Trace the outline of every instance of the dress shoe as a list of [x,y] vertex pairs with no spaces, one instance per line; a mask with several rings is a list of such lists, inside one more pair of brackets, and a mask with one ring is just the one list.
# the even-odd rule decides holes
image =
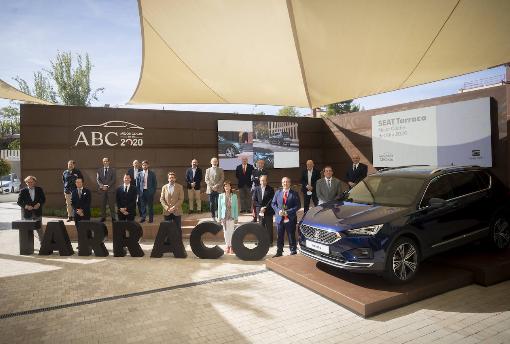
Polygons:
[[153,223],[154,222],[151,218],[148,222],[149,223]]
[[253,218],[251,222],[255,222],[254,223],[258,222],[256,218]]
[[146,220],[147,219],[143,218],[140,220],[140,223],[144,223]]
[[105,222],[106,219],[103,217],[100,219],[100,222]]
[[72,222],[73,221],[73,217],[69,217],[67,221],[68,222]]
[[289,254],[291,255],[296,255],[297,253],[298,252],[294,251]]
[[276,253],[273,257],[274,258],[283,256],[282,255],[282,253]]

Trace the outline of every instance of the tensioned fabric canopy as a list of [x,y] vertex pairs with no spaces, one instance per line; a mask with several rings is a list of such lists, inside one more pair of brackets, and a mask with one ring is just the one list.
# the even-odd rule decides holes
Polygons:
[[315,107],[336,102],[408,87],[480,70],[510,62],[510,0],[504,0],[288,0],[139,0],[143,42],[143,63],[139,83],[129,103],[229,103],[287,105],[306,107]]
[[0,80],[0,98],[23,101],[33,103],[44,104],[49,105],[53,105],[53,103],[45,101],[22,92],[12,86],[8,84],[2,80]]

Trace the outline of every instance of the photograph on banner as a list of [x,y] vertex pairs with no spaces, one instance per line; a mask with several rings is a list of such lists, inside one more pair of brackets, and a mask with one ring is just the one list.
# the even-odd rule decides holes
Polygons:
[[252,121],[220,120],[218,120],[218,152],[219,166],[225,170],[235,170],[238,165],[241,164],[241,158],[245,155],[248,159],[248,163],[253,164],[253,126]]
[[253,151],[254,161],[265,160],[265,168],[286,168],[299,167],[299,150],[298,123],[292,122],[254,121],[253,124],[254,137],[253,142]]

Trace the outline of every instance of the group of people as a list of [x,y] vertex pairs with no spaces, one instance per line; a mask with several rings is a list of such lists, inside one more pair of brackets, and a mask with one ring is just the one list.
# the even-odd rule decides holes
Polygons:
[[[288,176],[281,179],[281,188],[276,191],[268,184],[268,172],[264,167],[264,160],[258,160],[255,167],[248,163],[248,157],[242,156],[240,165],[236,169],[236,174],[239,200],[231,181],[225,180],[224,171],[220,168],[218,159],[214,157],[210,160],[211,165],[205,172],[206,193],[208,197],[212,219],[222,224],[228,253],[232,253],[232,235],[240,213],[251,214],[253,222],[259,222],[267,231],[271,246],[273,238],[273,216],[277,226],[277,251],[275,256],[282,256],[285,232],[288,235],[290,255],[296,254],[297,250],[295,231],[297,223],[297,212],[301,206],[300,196],[296,191],[291,189],[291,180]],[[110,210],[112,221],[120,220],[135,221],[137,207],[141,224],[148,218],[149,224],[154,221],[153,199],[157,188],[157,180],[154,171],[149,169],[149,161],[145,160],[141,163],[136,159],[123,176],[123,183],[117,187],[115,169],[110,166],[110,159],[106,157],[101,160],[103,166],[96,171],[97,193],[101,201],[101,221],[105,221],[107,204]],[[307,212],[312,201],[317,205],[336,199],[342,194],[342,182],[333,176],[332,166],[325,166],[322,173],[316,169],[313,160],[308,160],[301,176],[301,188],[304,198],[304,212]],[[90,220],[92,192],[84,186],[84,179],[74,160],[70,160],[62,176],[67,213],[69,222],[74,220],[76,224],[84,220]],[[173,221],[181,229],[182,204],[184,200],[184,187],[176,182],[177,178],[176,173],[171,171],[167,173],[168,183],[162,186],[160,200],[165,221]],[[35,186],[37,179],[33,176],[29,176],[24,179],[27,187],[20,192],[18,204],[23,210],[23,217],[27,219],[40,219],[45,198],[42,188]],[[193,159],[185,177],[190,213],[196,211],[201,213],[201,200],[200,193],[203,174],[197,159]],[[353,165],[346,173],[346,183],[352,187],[367,175],[367,166],[359,162],[359,155],[352,156]]]

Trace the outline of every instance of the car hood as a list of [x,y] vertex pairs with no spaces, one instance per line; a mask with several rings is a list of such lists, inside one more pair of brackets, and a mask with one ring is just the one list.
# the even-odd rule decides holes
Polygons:
[[310,209],[303,219],[303,223],[311,226],[330,229],[337,231],[342,231],[354,228],[358,228],[371,225],[387,223],[409,211],[409,209],[404,207],[396,207],[377,205],[371,205],[347,202],[329,202]]

